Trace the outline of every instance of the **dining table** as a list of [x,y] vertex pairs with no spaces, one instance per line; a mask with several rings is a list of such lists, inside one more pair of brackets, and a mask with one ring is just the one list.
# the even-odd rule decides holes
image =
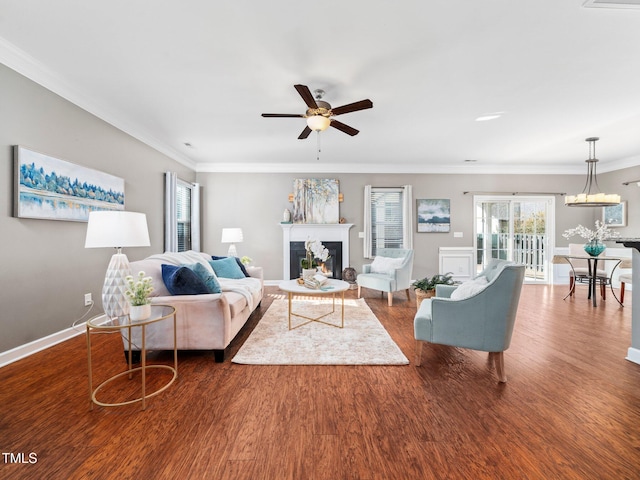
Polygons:
[[[602,255],[598,256],[582,255],[573,255],[555,254],[552,260],[552,264],[569,264],[575,279],[579,278],[576,272],[574,263],[577,261],[586,261],[588,266],[588,297],[592,302],[593,307],[597,307],[597,297],[596,292],[598,283],[602,284],[604,282],[604,286],[609,285],[613,296],[622,307],[624,305],[616,295],[611,281],[614,271],[618,268],[631,268],[631,258],[626,257],[610,256]],[[598,277],[597,272],[599,264],[603,266],[605,262],[616,262],[607,277]],[[575,292],[576,281],[575,280],[568,294],[563,298],[565,299]]]

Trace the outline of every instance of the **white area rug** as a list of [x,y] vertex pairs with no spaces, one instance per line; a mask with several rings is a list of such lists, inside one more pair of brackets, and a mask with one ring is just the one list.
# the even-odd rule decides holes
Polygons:
[[[345,299],[345,323],[343,329],[315,322],[288,331],[288,301],[279,299],[274,301],[247,340],[233,359],[233,363],[264,365],[407,365],[408,360],[383,327],[363,299]],[[295,297],[293,301],[293,311],[311,317],[315,317],[331,311],[331,298]],[[340,326],[341,317],[340,308],[340,300],[336,298],[336,311],[321,320]],[[298,325],[306,320],[292,316],[292,326]]]

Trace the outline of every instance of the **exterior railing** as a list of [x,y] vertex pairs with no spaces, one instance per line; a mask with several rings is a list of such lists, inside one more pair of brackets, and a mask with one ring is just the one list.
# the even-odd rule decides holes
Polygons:
[[[490,258],[494,258],[507,259],[509,250],[512,250],[512,260],[520,264],[524,264],[526,268],[525,273],[526,277],[530,278],[543,279],[545,275],[544,267],[547,256],[545,248],[546,243],[544,234],[515,234],[513,237],[513,244],[510,244],[510,235],[506,233],[491,234]],[[483,235],[478,235],[477,242],[477,259],[478,265],[484,264],[483,259],[483,255],[489,246],[485,247]]]

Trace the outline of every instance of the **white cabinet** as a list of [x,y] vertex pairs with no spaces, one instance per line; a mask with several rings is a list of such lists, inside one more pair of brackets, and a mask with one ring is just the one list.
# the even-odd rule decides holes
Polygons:
[[443,274],[451,272],[455,281],[463,281],[471,279],[475,274],[475,260],[474,262],[475,250],[473,247],[439,247],[439,273]]

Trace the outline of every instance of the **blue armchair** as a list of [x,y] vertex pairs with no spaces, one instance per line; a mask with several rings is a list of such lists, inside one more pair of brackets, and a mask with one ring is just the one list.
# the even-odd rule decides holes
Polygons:
[[[363,265],[363,273],[358,275],[356,281],[358,285],[358,298],[360,298],[362,287],[378,290],[382,293],[387,291],[388,299],[388,305],[392,307],[393,299],[393,292],[397,291],[406,290],[407,298],[410,301],[410,295],[409,290],[411,283],[411,278],[413,263],[413,250],[409,249],[383,248],[377,249],[377,256],[373,263]],[[375,271],[377,262],[384,259],[402,259],[399,265],[386,271]]]
[[496,372],[500,382],[506,382],[503,352],[510,346],[524,274],[525,267],[508,261],[494,259],[477,277],[484,276],[488,282],[483,289],[467,298],[457,300],[449,298],[457,286],[436,285],[436,296],[423,301],[414,319],[414,334],[416,341],[416,364],[420,367],[423,342],[447,345],[489,352],[490,361],[495,364]]

